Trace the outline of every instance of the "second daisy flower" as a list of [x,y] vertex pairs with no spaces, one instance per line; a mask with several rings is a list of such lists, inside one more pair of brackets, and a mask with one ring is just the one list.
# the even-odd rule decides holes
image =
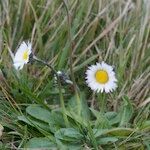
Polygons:
[[111,92],[116,89],[117,85],[117,80],[115,76],[115,72],[113,71],[113,67],[103,62],[102,63],[98,63],[95,65],[90,66],[86,72],[86,81],[88,85],[92,90],[98,92],[102,92],[100,93],[104,92],[108,93]]

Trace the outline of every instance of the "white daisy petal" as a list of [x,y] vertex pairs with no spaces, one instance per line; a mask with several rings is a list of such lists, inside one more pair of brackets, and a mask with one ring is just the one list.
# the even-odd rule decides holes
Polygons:
[[18,62],[14,63],[14,66],[16,70],[21,70],[23,68],[24,64],[23,62],[21,63],[22,62],[16,63]]
[[30,42],[26,43],[23,41],[17,50],[16,54],[15,55],[13,60],[15,69],[19,70],[23,68],[24,64],[27,64],[29,61],[29,57],[32,52],[32,46]]
[[104,92],[108,93],[114,91],[117,87],[117,80],[115,76],[115,72],[113,71],[113,67],[109,65],[104,62],[100,62],[102,63],[96,63],[96,65],[89,66],[88,69],[85,74],[86,74],[86,77],[85,77],[87,85],[94,91],[103,93]]

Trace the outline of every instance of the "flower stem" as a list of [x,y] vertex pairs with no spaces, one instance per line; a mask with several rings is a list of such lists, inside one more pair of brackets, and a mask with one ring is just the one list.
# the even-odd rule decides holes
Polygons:
[[100,108],[100,112],[103,113],[105,112],[106,106],[106,102],[105,95],[102,93],[98,95],[99,102]]
[[62,108],[63,116],[65,123],[66,126],[69,126],[69,122],[66,114],[66,110],[64,102],[64,100],[62,92],[62,88],[60,78],[57,73],[57,72],[51,65],[44,61],[40,59],[35,56],[33,56],[33,60],[34,60],[45,65],[51,69],[53,73],[54,75],[55,73],[58,82],[59,92],[60,99],[60,103]]
[[73,49],[74,45],[73,47],[73,42],[71,34],[71,18],[69,12],[68,6],[66,0],[63,0],[64,5],[66,10],[67,16],[68,30],[68,37],[70,45],[69,57],[70,63],[70,70],[71,80],[73,81],[73,85],[75,92],[76,99],[77,103],[78,113],[80,116],[81,112],[81,103],[80,96],[79,94],[77,85],[75,80],[73,68],[72,63],[73,65],[73,59],[72,52],[73,54]]

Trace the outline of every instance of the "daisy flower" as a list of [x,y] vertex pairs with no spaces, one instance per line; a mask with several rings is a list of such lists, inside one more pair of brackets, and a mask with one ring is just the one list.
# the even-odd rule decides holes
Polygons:
[[13,60],[14,64],[14,67],[18,70],[19,68],[19,70],[23,68],[24,64],[27,64],[29,61],[30,54],[32,53],[31,48],[31,43],[30,42],[26,43],[23,41],[17,50],[16,54],[15,55]]
[[104,92],[108,93],[111,92],[117,88],[117,80],[115,76],[115,72],[113,71],[113,67],[103,62],[102,63],[98,63],[95,65],[90,66],[86,72],[86,82],[89,87],[94,91],[99,92]]

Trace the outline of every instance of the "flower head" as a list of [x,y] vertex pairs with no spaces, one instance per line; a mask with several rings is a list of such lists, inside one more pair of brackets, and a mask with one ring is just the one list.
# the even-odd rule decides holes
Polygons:
[[111,92],[116,89],[117,85],[117,83],[116,85],[117,80],[115,76],[115,72],[113,71],[113,67],[103,62],[102,63],[98,63],[95,65],[90,66],[86,72],[86,81],[88,85],[92,90],[98,92],[102,92],[100,93],[104,92],[108,93]]
[[27,64],[29,61],[30,54],[33,52],[31,50],[32,46],[31,48],[31,43],[30,42],[26,43],[23,41],[19,47],[16,53],[13,62],[14,60],[14,67],[18,70],[19,68],[19,70],[23,68],[24,64]]

